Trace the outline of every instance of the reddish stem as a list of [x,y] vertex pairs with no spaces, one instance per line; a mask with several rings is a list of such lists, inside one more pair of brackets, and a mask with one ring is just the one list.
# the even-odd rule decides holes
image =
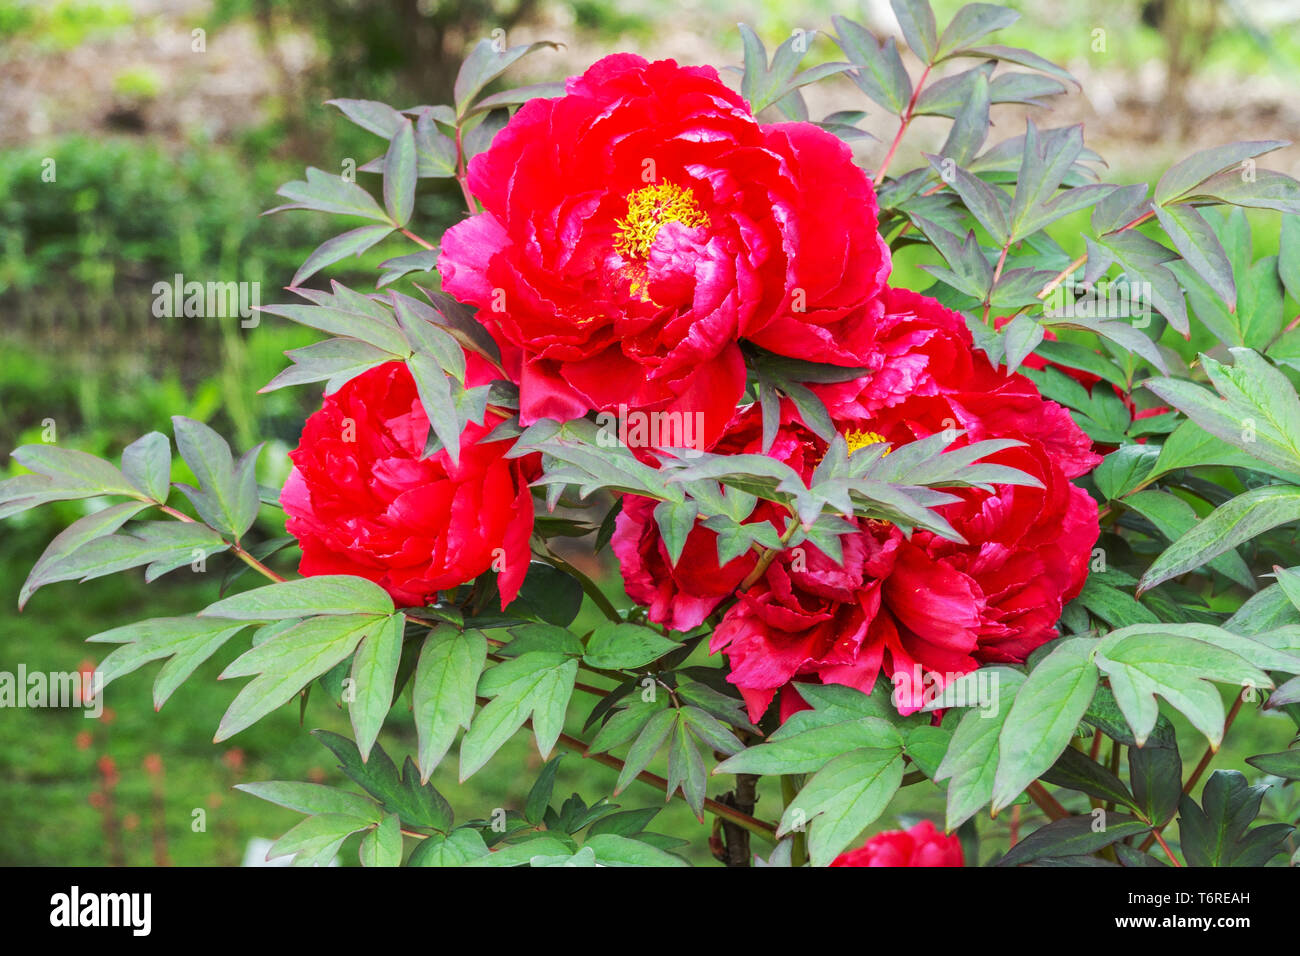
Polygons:
[[913,117],[914,109],[920,93],[932,67],[928,63],[917,83],[904,113],[900,118],[900,126],[886,155],[875,175],[874,180],[878,185],[883,179],[886,171],[892,161],[896,151]]

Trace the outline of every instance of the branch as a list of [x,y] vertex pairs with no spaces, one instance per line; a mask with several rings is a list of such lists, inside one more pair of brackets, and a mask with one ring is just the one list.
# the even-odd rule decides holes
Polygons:
[[1053,822],[1070,816],[1069,812],[1052,796],[1040,782],[1034,781],[1025,789],[1027,794]]
[[889,166],[902,139],[913,118],[914,109],[923,86],[931,70],[931,64],[927,64],[917,83],[904,113],[900,118],[900,125],[885,157],[873,178],[875,183],[879,184],[883,179],[886,171]]
[[[242,547],[238,542],[227,542],[235,554],[252,568],[276,583],[284,583],[286,579],[266,566]],[[176,519],[186,523],[201,523],[181,512],[167,505],[159,505],[160,510]]]

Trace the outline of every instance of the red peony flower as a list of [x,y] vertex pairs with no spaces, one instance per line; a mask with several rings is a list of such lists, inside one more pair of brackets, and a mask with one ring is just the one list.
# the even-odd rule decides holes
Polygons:
[[[974,347],[962,318],[921,295],[891,292],[881,340],[892,356],[880,372],[843,385],[819,387],[851,451],[882,441],[894,447],[948,430],[965,430],[956,444],[1005,437],[1025,443],[985,458],[1032,475],[1043,487],[999,485],[992,491],[953,489],[958,500],[939,509],[966,544],[918,530],[909,537],[886,522],[858,520],[859,532],[844,537],[842,566],[808,543],[782,553],[725,613],[712,638],[711,649],[727,653],[733,682],[746,698],[751,718],[757,720],[782,688],[782,719],[804,705],[788,685],[797,680],[847,684],[870,694],[882,672],[897,684],[895,701],[904,714],[920,709],[926,682],[937,687],[986,663],[1023,661],[1032,650],[1057,636],[1055,625],[1062,608],[1082,587],[1098,529],[1096,503],[1069,481],[1100,461],[1064,408],[1043,400],[1029,380],[994,369]],[[671,568],[649,506],[627,497],[613,539],[631,598],[649,607],[651,619],[679,628],[693,627],[724,602],[757,564],[751,552],[717,569],[714,533],[697,523],[676,566]],[[809,478],[827,448],[787,404],[770,454]],[[717,452],[757,453],[761,446],[761,415],[752,406],[738,415],[717,445]],[[785,525],[784,511],[762,502],[749,520]]]
[[941,834],[930,820],[924,820],[907,830],[886,831],[871,836],[862,847],[840,854],[830,865],[834,867],[960,867],[964,865],[964,855],[958,836]]
[[[529,539],[533,525],[533,502],[521,461],[503,458],[511,443],[480,441],[502,418],[489,412],[483,425],[470,424],[461,436],[459,464],[453,467],[445,449],[422,459],[430,426],[412,377],[403,362],[391,362],[364,372],[324,399],[323,407],[307,419],[298,449],[289,454],[294,466],[281,494],[289,531],[302,547],[301,574],[352,574],[370,579],[388,591],[399,605],[418,606],[492,568],[497,569],[503,608],[516,596],[530,562]],[[479,355],[467,352],[466,386],[472,387],[490,382],[497,374]]]
[[738,339],[746,337],[770,350],[814,361],[856,366],[867,355],[881,306],[878,298],[889,269],[889,250],[877,231],[877,209],[871,182],[839,139],[807,123],[758,124],[744,100],[722,84],[715,70],[621,54],[604,58],[567,84],[566,96],[527,102],[468,169],[469,186],[485,210],[445,233],[438,264],[446,292],[479,308],[478,317],[500,343],[507,371],[521,388],[521,422],[547,417],[565,421],[591,411],[657,410],[701,413],[704,435],[695,446],[709,446],[733,414],[746,380]]

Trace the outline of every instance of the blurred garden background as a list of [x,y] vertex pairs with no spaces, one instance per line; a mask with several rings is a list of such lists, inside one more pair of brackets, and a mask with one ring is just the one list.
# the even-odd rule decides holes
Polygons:
[[[504,29],[511,44],[549,38],[565,47],[528,58],[506,75],[510,85],[562,78],[616,49],[719,66],[741,62],[738,20],[752,24],[771,48],[794,30],[827,30],[833,13],[852,17],[883,33],[897,30],[887,2],[679,0],[671,5],[641,0],[0,0],[0,453],[0,478],[16,471],[6,452],[50,433],[67,446],[112,456],[145,431],[168,431],[174,413],[209,422],[242,450],[265,437],[260,482],[279,486],[304,417],[320,398],[316,386],[256,394],[284,366],[283,351],[312,341],[313,332],[283,321],[156,317],[154,284],[174,279],[258,283],[264,305],[281,300],[297,265],[338,226],[312,212],[259,216],[277,203],[275,189],[310,165],[334,171],[374,159],[378,141],[324,104],[333,97],[380,99],[400,107],[447,101],[459,61],[478,39]],[[313,727],[345,730],[347,716],[322,698],[287,708],[219,746],[210,739],[235,689],[214,679],[237,652],[233,643],[155,715],[150,704],[151,666],[112,685],[99,720],[72,709],[0,710],[0,864],[239,864],[251,838],[276,838],[297,816],[230,789],[240,781],[282,779],[342,780],[331,755],[306,732]],[[1300,0],[1007,0],[1024,15],[1000,42],[1024,46],[1067,67],[1080,82],[1052,111],[995,106],[995,139],[1021,133],[1026,112],[1047,127],[1083,121],[1087,143],[1110,162],[1112,182],[1148,181],[1193,149],[1235,140],[1300,138]],[[139,572],[45,588],[18,614],[18,588],[48,540],[83,512],[70,501],[0,523],[0,670],[65,671],[92,666],[103,652],[84,637],[138,619],[191,612],[214,599],[228,566],[215,560],[202,575],[183,569],[147,586]],[[511,763],[540,761],[522,734],[507,753],[459,789],[449,768],[434,777],[464,820],[523,804]],[[1289,720],[1257,717],[1249,707],[1230,735],[1220,765],[1244,768],[1239,755],[1286,748]],[[434,237],[464,213],[455,180],[421,180],[415,233]],[[555,794],[608,792],[614,773],[570,753],[563,761]],[[677,799],[650,828],[690,840],[693,861],[707,861],[706,830]],[[868,107],[852,83],[837,78],[808,92],[813,115]],[[399,236],[325,273],[345,281],[413,248]],[[874,115],[863,124],[886,142],[864,140],[855,147],[868,170],[878,163],[897,121]],[[413,749],[404,696],[381,742],[396,755]],[[893,168],[901,172],[934,146],[921,120]],[[628,808],[662,804],[662,794],[637,783],[617,800]],[[919,786],[912,812],[941,816],[942,794]],[[1270,166],[1300,176],[1300,147],[1271,155]],[[915,261],[903,260],[896,281],[919,289],[929,284]],[[1276,219],[1261,213],[1256,243],[1276,242]],[[1295,815],[1275,788],[1264,814]],[[284,534],[269,509],[258,532],[266,540]],[[622,597],[615,569],[587,568]],[[1067,218],[1052,231],[1068,246],[1077,221]],[[816,39],[813,57],[837,60],[832,43]],[[758,815],[775,817],[777,795],[764,794]],[[941,22],[961,4],[934,0]],[[340,862],[356,862],[351,842]]]

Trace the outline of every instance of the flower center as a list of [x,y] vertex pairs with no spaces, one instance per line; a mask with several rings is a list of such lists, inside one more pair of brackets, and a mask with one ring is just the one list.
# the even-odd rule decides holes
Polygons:
[[[883,436],[873,431],[854,429],[844,434],[850,455],[857,451],[870,445],[888,442]],[[883,454],[890,454],[888,448]]]
[[646,186],[628,194],[628,211],[625,219],[616,220],[618,232],[614,239],[614,249],[626,259],[645,259],[661,227],[668,222],[679,222],[688,227],[708,226],[708,216],[700,209],[691,189],[665,181]]

